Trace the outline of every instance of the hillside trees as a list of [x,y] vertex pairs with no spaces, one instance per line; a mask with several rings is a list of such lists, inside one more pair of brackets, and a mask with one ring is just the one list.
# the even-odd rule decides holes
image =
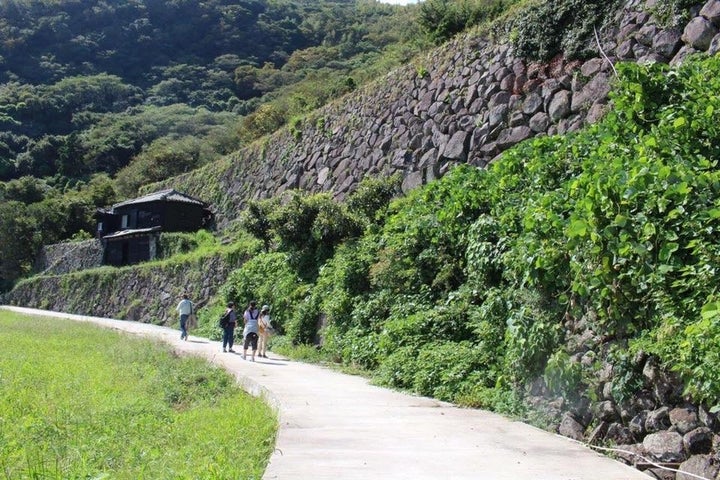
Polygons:
[[[138,0],[124,2],[16,0],[0,4],[0,121],[5,129],[0,145],[0,181],[28,174],[42,178],[74,171],[78,178],[101,170],[114,174],[157,137],[122,139],[103,152],[80,145],[76,155],[86,157],[69,168],[59,168],[70,159],[59,159],[61,149],[67,154],[101,121],[106,124],[144,110],[139,107],[185,105],[205,111],[246,115],[302,80],[316,86],[345,84],[350,71],[372,62],[386,45],[408,41],[399,8],[371,2],[356,5],[354,1],[302,3],[288,1],[218,0],[207,2],[150,2]],[[322,89],[304,88],[306,97],[315,89],[324,93],[301,103],[305,107],[293,109],[288,101],[265,108],[278,113],[271,123],[248,120],[246,132],[239,136],[249,142],[285,123],[290,116],[305,112],[348,90],[340,88]],[[314,49],[323,57],[321,63],[292,60],[316,56]],[[312,71],[321,68],[327,70],[321,77],[312,77]],[[373,54],[355,63],[355,56]],[[136,122],[145,125],[147,117]]]
[[74,237],[89,238],[95,227],[94,213],[96,209],[115,203],[117,197],[113,183],[107,175],[96,175],[86,183],[67,184],[62,187],[52,187],[42,180],[28,176],[2,184],[0,190],[0,290],[10,289],[17,279],[32,272],[33,263],[38,250],[43,245],[57,242]]
[[469,27],[491,21],[505,11],[508,6],[516,2],[509,0],[426,0],[421,3],[418,18],[419,25],[432,41],[438,44],[446,41],[456,34],[461,32]]

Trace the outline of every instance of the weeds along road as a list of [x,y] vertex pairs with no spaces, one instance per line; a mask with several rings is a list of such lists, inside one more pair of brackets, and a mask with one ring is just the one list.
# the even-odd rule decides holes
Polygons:
[[231,372],[249,393],[262,397],[277,410],[280,422],[276,446],[263,478],[284,480],[305,479],[409,479],[558,480],[645,480],[651,478],[630,467],[614,461],[570,440],[486,411],[460,408],[432,399],[414,396],[370,385],[364,378],[342,374],[322,367],[295,362],[271,354],[269,358],[257,358],[255,362],[243,360],[240,353],[222,353],[220,343],[191,335],[188,341],[180,341],[178,330],[149,324],[15,307],[1,307],[17,312],[93,323],[104,327],[166,342],[180,353],[201,356]]

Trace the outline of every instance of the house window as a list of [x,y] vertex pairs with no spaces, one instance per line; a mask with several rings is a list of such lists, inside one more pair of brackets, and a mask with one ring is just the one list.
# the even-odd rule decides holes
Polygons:
[[121,228],[123,229],[127,229],[128,227],[128,215],[122,215],[121,224]]

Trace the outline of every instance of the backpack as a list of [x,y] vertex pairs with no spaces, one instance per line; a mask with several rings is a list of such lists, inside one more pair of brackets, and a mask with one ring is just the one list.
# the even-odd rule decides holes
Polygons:
[[219,327],[224,329],[225,328],[229,325],[230,321],[230,311],[229,311],[222,315],[219,321]]

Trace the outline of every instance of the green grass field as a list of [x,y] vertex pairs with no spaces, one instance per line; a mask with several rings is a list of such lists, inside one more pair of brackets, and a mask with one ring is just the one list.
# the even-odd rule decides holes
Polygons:
[[278,420],[272,410],[260,400],[243,393],[228,373],[199,358],[177,357],[166,345],[130,337],[91,325],[0,311],[0,479],[260,479],[273,449]]

